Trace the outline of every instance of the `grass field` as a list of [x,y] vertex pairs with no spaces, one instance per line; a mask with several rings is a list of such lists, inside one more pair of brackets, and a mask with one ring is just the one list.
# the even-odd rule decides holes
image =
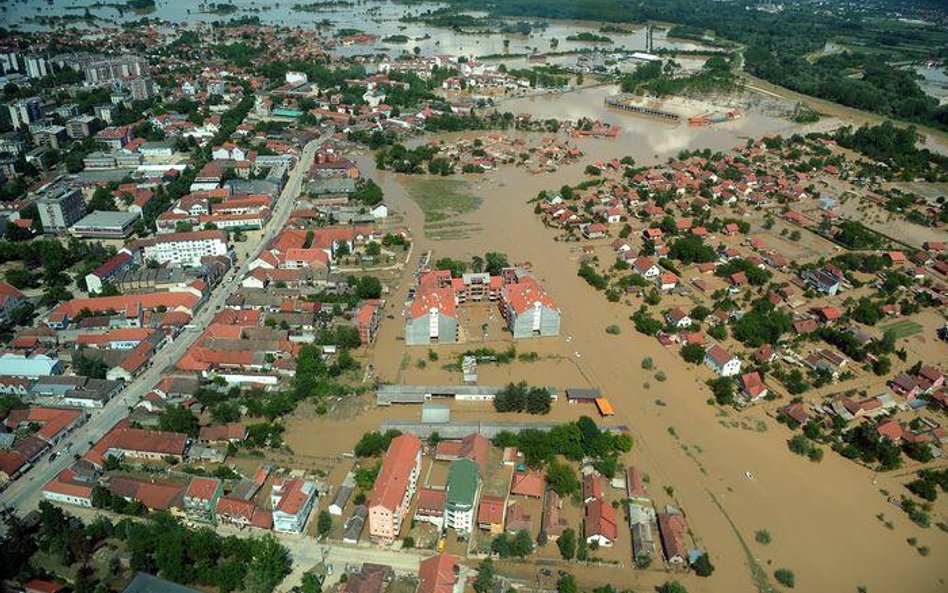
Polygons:
[[901,339],[920,333],[925,329],[922,326],[915,322],[907,320],[902,320],[880,327],[885,332],[891,330],[895,335],[897,339]]
[[418,178],[409,178],[404,183],[410,197],[417,203],[424,213],[426,222],[431,223],[442,221],[454,216],[458,216],[476,210],[480,205],[482,199],[469,193],[469,185],[466,181],[454,179],[436,178]]

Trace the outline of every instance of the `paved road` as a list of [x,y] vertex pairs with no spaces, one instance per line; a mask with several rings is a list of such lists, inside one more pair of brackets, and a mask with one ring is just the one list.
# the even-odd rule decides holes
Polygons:
[[323,140],[317,138],[305,146],[298,163],[291,173],[270,220],[251,254],[236,270],[234,275],[228,275],[213,291],[192,322],[196,329],[185,330],[171,343],[158,352],[147,369],[102,409],[93,411],[89,420],[61,443],[57,449],[61,453],[67,442],[75,443],[69,454],[60,455],[54,462],[47,462],[45,455],[37,461],[37,465],[16,481],[0,496],[0,502],[23,516],[37,506],[41,498],[42,487],[57,474],[71,465],[73,453],[84,454],[92,442],[97,442],[120,420],[126,416],[129,408],[135,404],[169,372],[171,367],[197,339],[229,297],[239,288],[239,280],[247,273],[250,262],[256,259],[270,241],[285,225],[299,195],[304,174],[312,164],[316,150]]

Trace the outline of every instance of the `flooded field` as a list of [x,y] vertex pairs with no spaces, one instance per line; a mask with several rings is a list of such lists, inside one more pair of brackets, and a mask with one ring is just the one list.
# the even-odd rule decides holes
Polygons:
[[[613,422],[629,425],[636,443],[629,460],[651,474],[654,491],[669,485],[671,494],[659,504],[674,503],[685,510],[691,530],[710,551],[717,570],[712,580],[688,579],[691,591],[764,591],[766,575],[782,565],[795,571],[802,591],[851,591],[864,584],[871,591],[941,591],[948,571],[905,544],[905,537],[916,537],[939,558],[947,551],[943,534],[914,527],[898,509],[887,503],[881,491],[900,492],[900,477],[876,475],[834,454],[817,465],[787,452],[785,430],[760,408],[731,419],[704,403],[709,395],[698,375],[654,341],[634,332],[627,307],[605,302],[574,273],[581,250],[574,244],[556,242],[526,202],[539,191],[582,180],[583,163],[571,164],[550,175],[535,176],[515,167],[475,178],[469,189],[483,199],[479,209],[459,217],[480,230],[465,239],[432,241],[417,231],[424,225],[424,212],[407,194],[408,177],[375,170],[368,155],[359,165],[382,186],[391,205],[402,212],[418,238],[417,249],[432,249],[435,257],[469,258],[489,250],[506,252],[512,260],[527,260],[563,312],[561,337],[517,343],[518,351],[535,350],[542,356],[540,362],[503,367],[480,366],[481,383],[522,380],[559,386],[582,384],[598,386],[618,410]],[[598,117],[622,124],[626,131],[616,140],[576,140],[587,156],[582,162],[628,154],[642,164],[654,163],[686,147],[724,149],[743,142],[746,136],[793,131],[791,123],[764,116],[711,128],[668,127],[663,124],[603,111],[600,93],[585,97],[577,94],[524,100],[521,106],[538,116]],[[427,357],[427,349],[406,348],[401,340],[403,321],[399,314],[408,288],[404,284],[389,298],[388,312],[396,317],[383,323],[380,337],[369,353],[382,379],[406,382],[457,382],[459,375],[428,362],[421,369],[416,361]],[[419,410],[395,407],[368,411],[344,429],[316,421],[291,427],[291,432],[326,430],[326,441],[353,442],[363,429],[374,428],[382,417],[418,417]],[[619,569],[606,571],[615,585],[641,586],[649,580]],[[592,412],[557,402],[550,418],[566,418]],[[456,417],[485,417],[491,410],[454,406]],[[775,540],[766,548],[754,542],[755,530],[768,529]],[[436,347],[442,362],[464,347]],[[608,336],[603,329],[613,323],[623,328],[620,336]],[[896,524],[888,531],[875,516],[882,513]],[[652,357],[657,367],[649,371],[640,368],[644,357]],[[944,503],[938,502],[934,514],[944,516]],[[666,381],[656,380],[658,369],[666,372]]]
[[[636,51],[645,49],[646,35],[644,27],[625,26],[626,33],[606,33],[613,43],[594,43],[567,40],[569,36],[581,33],[599,34],[600,25],[586,22],[528,20],[532,25],[530,34],[492,32],[473,34],[460,34],[448,28],[436,28],[420,22],[403,22],[401,17],[418,15],[445,6],[437,2],[423,2],[407,5],[372,1],[346,6],[334,6],[328,3],[317,10],[295,10],[294,5],[320,4],[304,0],[272,3],[261,0],[230,0],[222,4],[237,7],[233,12],[201,12],[207,4],[194,0],[156,0],[154,11],[145,15],[118,8],[120,3],[106,3],[89,0],[71,0],[56,3],[43,0],[21,0],[17,2],[0,3],[0,16],[5,24],[27,30],[46,28],[36,17],[81,17],[88,11],[94,18],[94,27],[137,20],[144,16],[180,23],[209,23],[243,17],[257,17],[265,24],[310,28],[318,26],[327,34],[339,29],[354,29],[379,36],[379,40],[374,44],[340,45],[333,52],[340,56],[381,53],[398,54],[418,46],[421,55],[458,54],[477,56],[503,54],[526,54],[549,51],[566,52],[601,47]],[[656,29],[653,34],[654,48],[690,50],[703,49],[700,44],[684,40],[668,39],[666,30]],[[381,40],[391,35],[405,35],[411,39],[406,43],[387,43]],[[84,20],[75,20],[68,24],[74,27],[87,26]],[[474,16],[485,16],[472,11]]]

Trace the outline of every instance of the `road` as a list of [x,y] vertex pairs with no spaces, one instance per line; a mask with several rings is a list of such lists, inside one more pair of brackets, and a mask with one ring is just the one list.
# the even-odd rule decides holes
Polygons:
[[172,365],[190,348],[226,301],[240,286],[239,281],[248,271],[250,262],[254,261],[273,238],[285,225],[299,195],[304,175],[313,162],[316,150],[323,139],[314,139],[306,145],[279,198],[274,212],[257,244],[235,273],[227,275],[213,290],[191,322],[198,329],[186,330],[156,354],[149,367],[103,408],[92,412],[87,422],[78,428],[55,449],[62,453],[66,443],[74,443],[72,451],[59,456],[52,462],[45,461],[45,456],[40,458],[35,466],[13,483],[0,497],[0,503],[14,510],[22,516],[34,509],[40,501],[43,486],[60,472],[72,465],[72,453],[83,454],[95,442],[102,438],[116,423],[126,416],[130,407],[134,405],[166,375]]

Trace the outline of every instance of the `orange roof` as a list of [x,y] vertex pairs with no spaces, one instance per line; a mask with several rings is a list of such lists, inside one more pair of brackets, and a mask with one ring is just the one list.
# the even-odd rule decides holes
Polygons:
[[533,470],[515,473],[512,483],[511,490],[512,494],[535,497],[539,498],[543,495],[545,488],[545,480],[540,472]]
[[551,309],[557,309],[552,299],[540,285],[532,276],[526,276],[517,283],[508,285],[506,291],[505,300],[513,309],[517,314],[522,313],[533,307],[535,302],[539,302],[544,306]]
[[75,422],[82,414],[81,410],[71,409],[36,407],[31,408],[11,410],[4,422],[13,431],[21,425],[35,423],[41,425],[35,434],[44,440],[49,441],[55,438],[65,429]]
[[221,481],[215,478],[199,477],[193,477],[190,482],[187,489],[186,496],[190,498],[194,498],[202,500],[210,500],[221,486]]
[[611,416],[615,414],[614,408],[613,407],[607,398],[596,398],[595,401],[597,407],[599,411],[602,416]]
[[146,339],[154,332],[146,328],[115,328],[104,333],[92,334],[83,334],[78,336],[77,343],[82,344],[103,344],[115,341],[141,341]]
[[401,504],[409,484],[409,477],[415,466],[417,456],[421,449],[421,440],[413,434],[405,434],[392,439],[373,489],[368,507],[380,506],[393,511]]
[[74,497],[91,499],[93,487],[91,484],[75,480],[75,475],[73,471],[66,469],[61,472],[44,486],[44,491]]
[[159,293],[136,294],[80,299],[75,299],[62,303],[53,311],[52,315],[65,314],[72,318],[76,316],[82,309],[88,309],[94,313],[112,310],[119,312],[126,312],[139,309],[156,309],[162,306],[171,309],[181,307],[192,311],[200,300],[198,296],[189,292],[157,292]]
[[448,554],[441,554],[424,560],[420,564],[418,593],[452,593],[455,585],[459,578],[460,565],[458,556]]
[[481,524],[498,525],[503,523],[506,506],[505,498],[489,495],[482,496],[478,510],[477,523]]
[[430,310],[435,309],[449,317],[456,317],[456,307],[455,294],[451,289],[445,288],[436,288],[423,286],[421,290],[417,293],[412,305],[411,314],[412,319],[416,319],[424,316],[428,314]]

